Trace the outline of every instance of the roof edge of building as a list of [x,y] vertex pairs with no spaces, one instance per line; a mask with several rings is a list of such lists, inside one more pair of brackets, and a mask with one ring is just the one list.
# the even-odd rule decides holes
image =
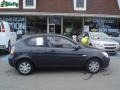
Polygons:
[[80,13],[61,13],[47,12],[0,12],[0,15],[19,15],[32,16],[63,16],[67,17],[65,16],[74,17],[95,17],[108,18],[120,18],[120,15],[116,15],[106,14],[94,14]]

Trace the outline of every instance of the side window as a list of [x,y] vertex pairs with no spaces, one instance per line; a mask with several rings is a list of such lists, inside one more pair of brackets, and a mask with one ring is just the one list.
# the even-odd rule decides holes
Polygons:
[[48,45],[49,47],[62,48],[72,48],[76,45],[74,43],[69,40],[62,37],[47,37]]
[[34,37],[36,38],[32,38],[27,41],[27,44],[32,46],[36,46],[43,47],[45,46],[44,39],[43,37]]

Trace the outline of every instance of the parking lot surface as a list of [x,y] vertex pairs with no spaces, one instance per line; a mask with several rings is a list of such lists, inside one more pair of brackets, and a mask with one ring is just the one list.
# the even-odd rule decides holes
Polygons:
[[30,75],[26,76],[19,75],[15,69],[9,66],[8,61],[8,56],[10,55],[0,55],[0,90],[119,90],[120,86],[120,54],[118,51],[118,54],[114,56],[110,56],[111,60],[110,66],[107,68],[103,70],[96,74],[90,74],[83,70],[75,69],[42,69],[35,71],[36,72]]

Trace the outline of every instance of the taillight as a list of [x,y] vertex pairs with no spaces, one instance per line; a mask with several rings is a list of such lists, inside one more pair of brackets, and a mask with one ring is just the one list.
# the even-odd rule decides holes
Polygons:
[[3,24],[4,23],[1,23],[2,29],[1,27],[1,32],[5,32],[5,28]]
[[14,54],[15,47],[13,46],[10,51],[10,54]]

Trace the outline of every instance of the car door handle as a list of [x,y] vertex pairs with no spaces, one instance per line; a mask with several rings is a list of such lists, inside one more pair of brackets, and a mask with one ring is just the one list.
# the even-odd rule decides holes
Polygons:
[[46,53],[46,51],[35,50],[31,50],[33,51],[30,51],[30,53]]
[[86,57],[87,55],[86,54],[82,54],[81,56]]

